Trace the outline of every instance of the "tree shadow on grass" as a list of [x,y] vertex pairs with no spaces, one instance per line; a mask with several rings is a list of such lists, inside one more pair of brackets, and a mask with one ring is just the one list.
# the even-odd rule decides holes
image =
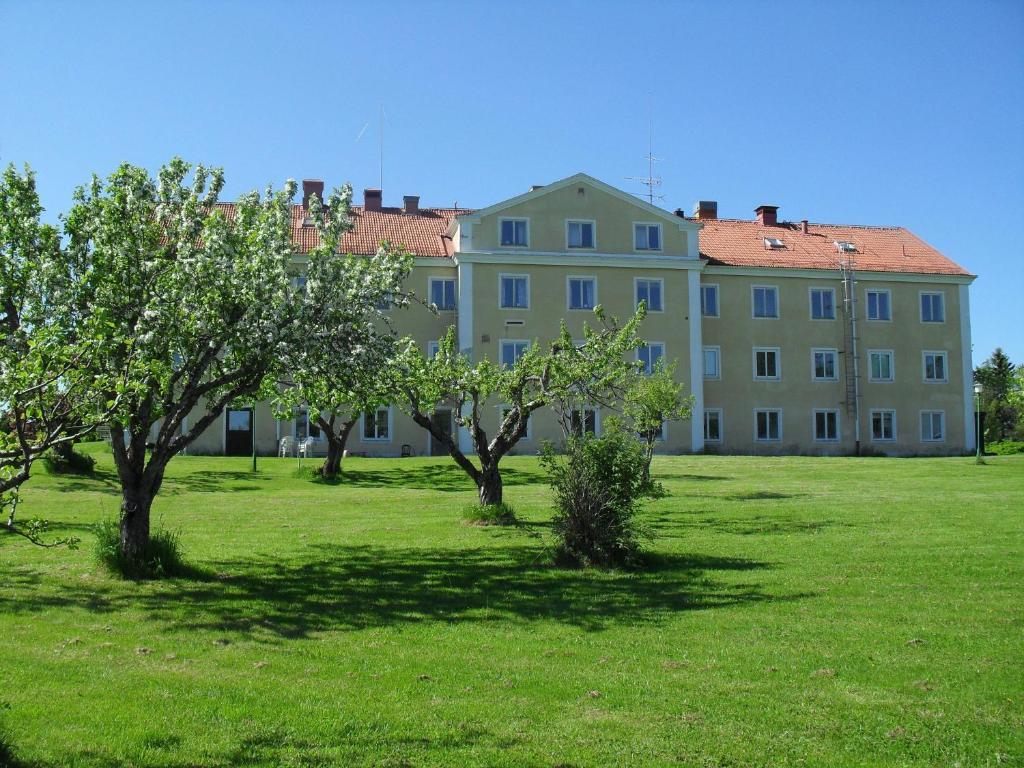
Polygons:
[[[381,469],[364,469],[362,464],[356,468],[345,468],[337,485],[355,487],[396,487],[431,490],[449,492],[471,491],[475,489],[473,482],[461,468],[449,462],[441,464],[427,464],[405,465],[392,463]],[[500,470],[504,487],[539,484],[547,481],[541,472],[532,472],[505,467]]]
[[[853,527],[850,523],[833,519],[802,519],[792,515],[780,514],[769,515],[765,514],[739,517],[727,517],[709,510],[698,510],[690,514],[680,515],[662,514],[648,518],[648,522],[656,529],[658,538],[680,538],[690,535],[689,530],[698,529],[727,534],[746,535],[817,533],[825,529],[835,527]],[[673,535],[673,529],[679,530],[679,534]]]

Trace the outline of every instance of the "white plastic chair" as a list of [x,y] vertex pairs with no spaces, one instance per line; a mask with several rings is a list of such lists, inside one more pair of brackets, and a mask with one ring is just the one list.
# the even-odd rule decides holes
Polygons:
[[301,464],[301,460],[312,456],[314,451],[315,439],[311,437],[308,437],[298,442],[297,455],[300,466]]
[[293,455],[295,447],[295,441],[291,436],[287,436],[280,439],[279,450],[279,457],[285,457]]

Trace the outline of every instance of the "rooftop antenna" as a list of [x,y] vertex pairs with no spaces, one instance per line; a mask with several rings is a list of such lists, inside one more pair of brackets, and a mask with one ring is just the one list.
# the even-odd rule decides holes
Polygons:
[[384,147],[384,130],[385,114],[383,104],[381,104],[380,107],[379,144],[379,188],[383,190]]
[[663,160],[653,154],[653,109],[649,92],[649,142],[648,153],[644,156],[648,163],[648,174],[644,177],[637,177],[633,176],[625,177],[629,180],[635,181],[647,187],[647,191],[646,195],[649,203],[653,205],[655,200],[664,200],[664,195],[655,194],[655,190],[662,185],[662,177],[654,175],[654,163]]

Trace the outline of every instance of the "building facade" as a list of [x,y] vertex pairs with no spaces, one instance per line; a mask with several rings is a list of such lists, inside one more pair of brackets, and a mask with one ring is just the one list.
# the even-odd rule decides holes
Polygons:
[[[581,173],[479,210],[420,208],[416,197],[406,197],[402,208],[382,206],[381,190],[366,190],[364,205],[353,208],[354,228],[342,246],[347,252],[371,254],[383,240],[406,247],[417,257],[406,288],[438,306],[436,314],[417,304],[394,312],[396,331],[412,336],[427,354],[453,325],[461,351],[472,358],[511,362],[529,342],[550,342],[563,319],[580,338],[596,304],[623,319],[643,300],[649,309],[640,333],[647,343],[637,354],[646,366],[670,360],[695,402],[692,421],[665,425],[659,451],[666,453],[850,454],[858,451],[893,455],[958,454],[975,448],[968,288],[975,277],[903,228],[847,226],[781,221],[775,206],[759,206],[754,220],[718,219],[716,203],[700,202],[692,215],[664,210]],[[317,437],[307,418],[277,421],[266,404],[225,412],[189,450],[194,453],[249,453],[275,453],[282,437]],[[349,438],[348,451],[373,456],[438,454],[438,446],[395,405],[364,416]],[[305,222],[305,199],[323,191],[323,182],[304,182],[304,202],[293,211],[298,270],[317,235]],[[552,413],[534,413],[527,437],[516,447],[519,453],[535,453],[543,440],[561,437]],[[585,427],[598,433],[607,414],[594,407],[582,416]],[[503,403],[494,402],[486,431],[497,428]],[[439,407],[435,418],[452,425],[450,411]]]

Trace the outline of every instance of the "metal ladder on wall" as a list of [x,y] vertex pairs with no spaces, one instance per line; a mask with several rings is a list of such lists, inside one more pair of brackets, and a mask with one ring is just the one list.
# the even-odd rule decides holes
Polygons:
[[847,414],[854,418],[856,453],[860,453],[860,416],[859,412],[860,382],[856,309],[857,305],[855,273],[853,259],[842,259],[839,265],[843,286],[844,334],[844,344],[845,406]]

